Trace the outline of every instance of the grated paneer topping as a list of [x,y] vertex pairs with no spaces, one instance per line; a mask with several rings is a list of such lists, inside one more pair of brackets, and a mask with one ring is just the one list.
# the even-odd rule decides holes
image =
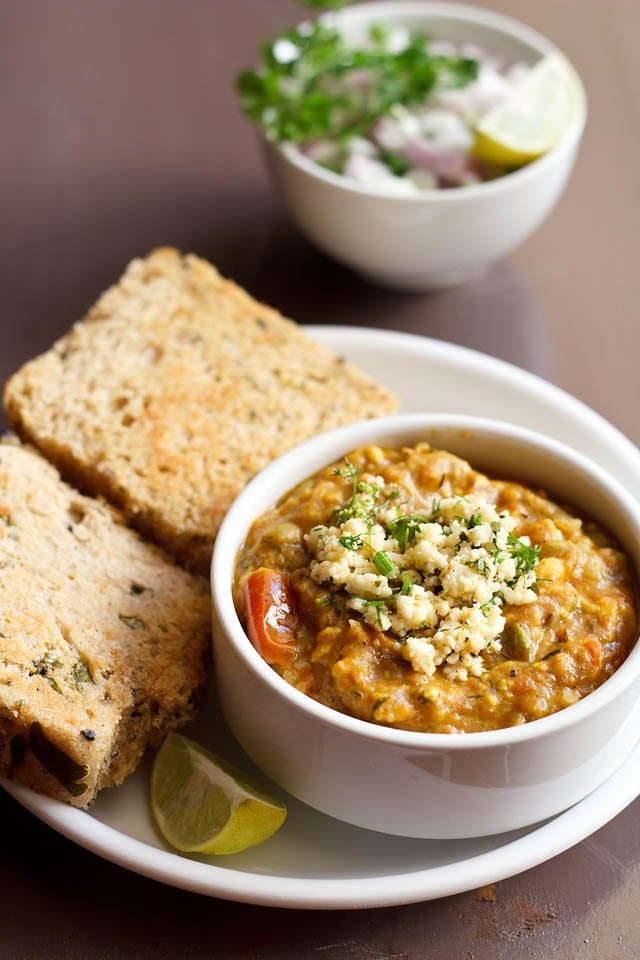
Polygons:
[[498,512],[493,503],[477,495],[461,496],[432,496],[427,509],[415,514],[406,500],[399,504],[400,490],[386,487],[381,477],[363,475],[347,460],[344,468],[336,472],[351,484],[351,497],[345,505],[334,512],[334,526],[316,525],[304,538],[313,559],[309,573],[315,582],[347,591],[346,607],[360,614],[365,622],[396,638],[396,650],[427,680],[439,666],[448,678],[464,680],[483,673],[482,651],[500,651],[500,638],[505,626],[502,604],[521,605],[534,601],[539,547],[532,547],[528,537],[516,538],[513,532],[517,520],[507,511]]

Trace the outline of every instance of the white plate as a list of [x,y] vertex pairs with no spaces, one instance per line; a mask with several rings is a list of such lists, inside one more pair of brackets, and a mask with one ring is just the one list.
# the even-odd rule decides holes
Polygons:
[[[180,888],[232,900],[274,906],[323,909],[373,907],[409,903],[459,893],[518,873],[561,853],[604,825],[640,794],[640,745],[607,783],[569,811],[537,827],[493,837],[459,841],[418,841],[393,837],[351,827],[320,814],[289,798],[289,818],[281,831],[263,845],[230,858],[183,857],[169,851],[155,833],[148,810],[149,760],[120,788],[103,792],[89,814],[37,795],[12,783],[2,784],[25,807],[62,834],[99,855],[133,871]],[[640,451],[611,425],[575,399],[542,380],[511,365],[459,347],[406,334],[356,328],[308,327],[314,338],[355,363],[399,394],[404,411],[445,411],[482,414],[522,424],[566,442],[601,463],[640,498]],[[191,734],[232,758],[239,753],[218,715],[213,693]]]

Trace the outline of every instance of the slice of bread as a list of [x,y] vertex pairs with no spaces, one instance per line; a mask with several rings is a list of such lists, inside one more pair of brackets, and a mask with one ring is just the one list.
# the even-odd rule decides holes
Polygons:
[[158,548],[142,541],[114,508],[81,495],[61,481],[56,470],[33,450],[6,441],[0,443],[0,741],[0,774],[25,784],[42,793],[86,808],[102,787],[118,784],[134,770],[148,743],[159,743],[165,734],[191,718],[197,697],[205,681],[209,646],[210,607],[207,581],[183,571]]
[[269,461],[310,436],[345,423],[394,412],[397,402],[387,391],[310,339],[296,324],[258,302],[201,259],[166,248],[132,262],[117,285],[106,291],[88,315],[48,352],[23,366],[7,383],[4,398],[8,418],[21,437],[39,447],[67,479],[83,491],[101,495],[124,510],[131,523],[197,573],[208,574],[213,541],[223,515],[246,482]]

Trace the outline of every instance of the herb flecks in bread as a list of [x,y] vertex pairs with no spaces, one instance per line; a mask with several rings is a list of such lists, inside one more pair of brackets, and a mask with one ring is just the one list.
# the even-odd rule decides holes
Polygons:
[[145,259],[132,261],[119,283],[106,292],[86,317],[48,352],[30,362],[11,378],[4,393],[7,416],[20,435],[40,448],[72,483],[89,493],[102,495],[123,509],[131,523],[197,573],[207,574],[213,541],[222,517],[243,486],[256,472],[287,449],[317,433],[356,420],[393,412],[397,403],[388,392],[312,340],[298,326],[219,275],[215,268],[197,257],[162,248]]
[[148,743],[159,744],[167,732],[190,720],[207,672],[210,610],[207,581],[184,571],[158,548],[144,542],[113,508],[79,494],[60,480],[57,471],[35,451],[6,441],[0,447],[0,774],[78,806],[88,806],[102,787],[118,784],[135,769]]

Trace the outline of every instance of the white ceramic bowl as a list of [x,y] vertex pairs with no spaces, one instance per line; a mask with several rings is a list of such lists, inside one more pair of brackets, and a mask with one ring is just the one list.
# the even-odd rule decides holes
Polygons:
[[[542,223],[560,196],[573,167],[586,118],[586,99],[583,92],[583,109],[561,142],[548,154],[524,168],[496,180],[474,186],[425,192],[416,196],[390,196],[378,188],[362,186],[319,166],[291,145],[279,146],[264,140],[269,167],[289,213],[304,234],[329,255],[384,286],[414,291],[451,285],[474,274],[493,261],[512,251]],[[536,62],[556,46],[530,28],[504,16],[475,7],[453,3],[403,1],[369,3],[344,9],[329,17],[350,40],[359,41],[373,22],[391,23],[426,32],[439,39],[477,43],[508,61]]]
[[570,502],[602,522],[617,536],[640,572],[640,507],[635,498],[593,462],[557,442],[510,424],[464,416],[415,414],[368,421],[320,435],[277,460],[252,480],[230,509],[219,531],[212,561],[212,589],[214,605],[214,653],[220,700],[232,732],[255,763],[292,795],[327,814],[359,826],[398,835],[442,839],[478,836],[516,829],[555,815],[585,797],[613,773],[638,741],[639,733],[632,709],[640,693],[640,643],[636,645],[618,671],[591,695],[555,714],[521,726],[479,733],[433,734],[394,730],[345,715],[318,703],[288,684],[265,662],[250,643],[234,609],[231,587],[235,558],[253,521],[300,481],[362,444],[377,443],[393,446],[425,440],[463,456],[479,469],[547,488],[553,498]]

